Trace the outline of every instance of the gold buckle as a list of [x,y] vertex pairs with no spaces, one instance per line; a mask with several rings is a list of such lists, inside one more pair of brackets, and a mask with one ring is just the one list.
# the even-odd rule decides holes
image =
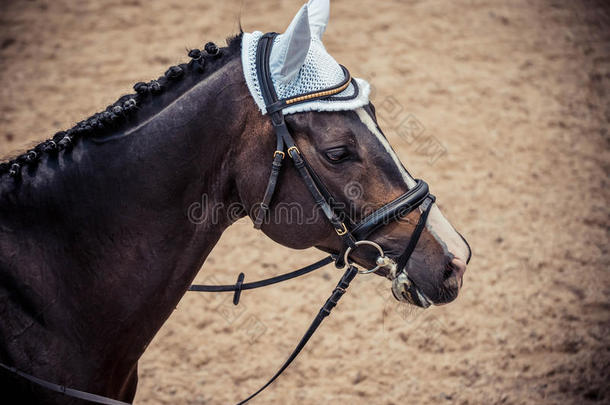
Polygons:
[[341,223],[341,225],[342,229],[339,229],[335,228],[336,233],[340,236],[342,236],[348,233],[345,223]]
[[276,156],[277,155],[281,155],[281,158],[284,159],[285,155],[286,154],[282,151],[276,150],[273,155],[274,159]]
[[297,154],[301,155],[300,154],[300,153],[299,149],[295,146],[290,146],[292,147],[289,147],[287,151],[289,155],[291,152],[291,150],[293,150],[297,152]]

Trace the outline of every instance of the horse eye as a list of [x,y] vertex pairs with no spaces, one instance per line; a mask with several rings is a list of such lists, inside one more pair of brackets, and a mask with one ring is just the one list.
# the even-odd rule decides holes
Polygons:
[[342,161],[348,158],[349,157],[349,153],[346,147],[338,147],[337,148],[333,148],[326,151],[326,156],[328,160],[332,163],[337,163]]

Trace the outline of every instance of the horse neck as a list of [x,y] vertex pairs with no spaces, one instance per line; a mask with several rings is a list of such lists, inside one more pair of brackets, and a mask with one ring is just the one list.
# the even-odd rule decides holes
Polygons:
[[[0,212],[0,297],[13,295],[4,315],[20,319],[11,325],[29,325],[27,329],[0,325],[0,339],[8,342],[7,353],[0,352],[0,360],[20,366],[29,363],[57,365],[50,356],[62,359],[62,370],[87,375],[86,369],[95,363],[98,370],[123,369],[125,364],[135,364],[147,345],[177,304],[223,231],[232,221],[225,211],[237,198],[233,183],[231,156],[244,129],[247,113],[255,111],[254,102],[236,104],[235,99],[245,99],[248,92],[242,77],[239,58],[234,59],[146,121],[126,131],[97,139],[82,139],[70,154],[41,162],[32,178],[25,175],[12,207]],[[40,354],[40,334],[58,349],[54,354]],[[189,218],[189,208],[198,204],[214,214]],[[26,345],[41,358],[21,358]],[[31,369],[41,377],[58,371],[35,368]],[[74,359],[74,364],[65,364],[66,359]],[[77,364],[81,356],[87,363]]]

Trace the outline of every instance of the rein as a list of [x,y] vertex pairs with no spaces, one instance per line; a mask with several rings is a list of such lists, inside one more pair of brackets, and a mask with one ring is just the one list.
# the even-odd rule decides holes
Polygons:
[[[269,62],[272,46],[277,33],[267,33],[260,38],[257,48],[256,61],[257,74],[267,112],[273,125],[277,140],[266,190],[254,220],[254,228],[259,230],[268,214],[283,161],[289,156],[316,204],[320,208],[342,242],[343,246],[339,254],[326,257],[306,267],[274,277],[244,284],[244,273],[240,273],[235,285],[192,285],[188,291],[205,292],[234,292],[233,303],[238,304],[243,290],[258,288],[289,280],[307,274],[333,262],[340,268],[346,267],[344,274],[293,351],[278,370],[262,387],[238,404],[244,404],[256,396],[276,380],[300,353],[322,322],[327,317],[343,295],[356,275],[371,273],[385,268],[392,283],[392,291],[395,297],[426,307],[430,304],[409,277],[406,271],[407,264],[416,247],[435,199],[429,192],[428,184],[422,180],[416,180],[416,185],[401,196],[386,204],[354,225],[351,221],[349,226],[337,215],[332,205],[332,196],[312,167],[307,162],[297,146],[285,123],[283,109],[296,104],[317,100],[349,99],[358,96],[358,86],[345,67],[341,66],[346,78],[336,86],[320,91],[308,93],[285,99],[278,100],[271,77]],[[381,246],[367,239],[376,230],[411,213],[419,207],[422,213],[407,246],[400,256],[394,259],[386,256]],[[0,367],[18,376],[50,390],[91,402],[109,405],[129,405],[128,403],[69,388],[43,380],[0,363]],[[360,271],[348,258],[360,246],[371,246],[379,252],[375,267]],[[346,97],[335,96],[350,86],[354,86],[354,95]]]

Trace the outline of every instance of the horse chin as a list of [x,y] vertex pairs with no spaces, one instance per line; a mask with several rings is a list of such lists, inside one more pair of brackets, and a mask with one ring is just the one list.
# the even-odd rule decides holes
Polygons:
[[429,297],[431,295],[425,296],[428,300],[428,301],[436,306],[446,305],[454,301],[458,297],[460,288],[459,288],[457,280],[456,280],[451,283],[445,282],[441,288],[437,290],[437,294],[432,298]]
[[461,278],[453,276],[438,285],[431,282],[426,282],[415,277],[411,277],[404,271],[392,273],[392,292],[395,298],[399,301],[408,303],[423,308],[427,308],[433,305],[439,306],[450,303],[456,299],[459,293]]

